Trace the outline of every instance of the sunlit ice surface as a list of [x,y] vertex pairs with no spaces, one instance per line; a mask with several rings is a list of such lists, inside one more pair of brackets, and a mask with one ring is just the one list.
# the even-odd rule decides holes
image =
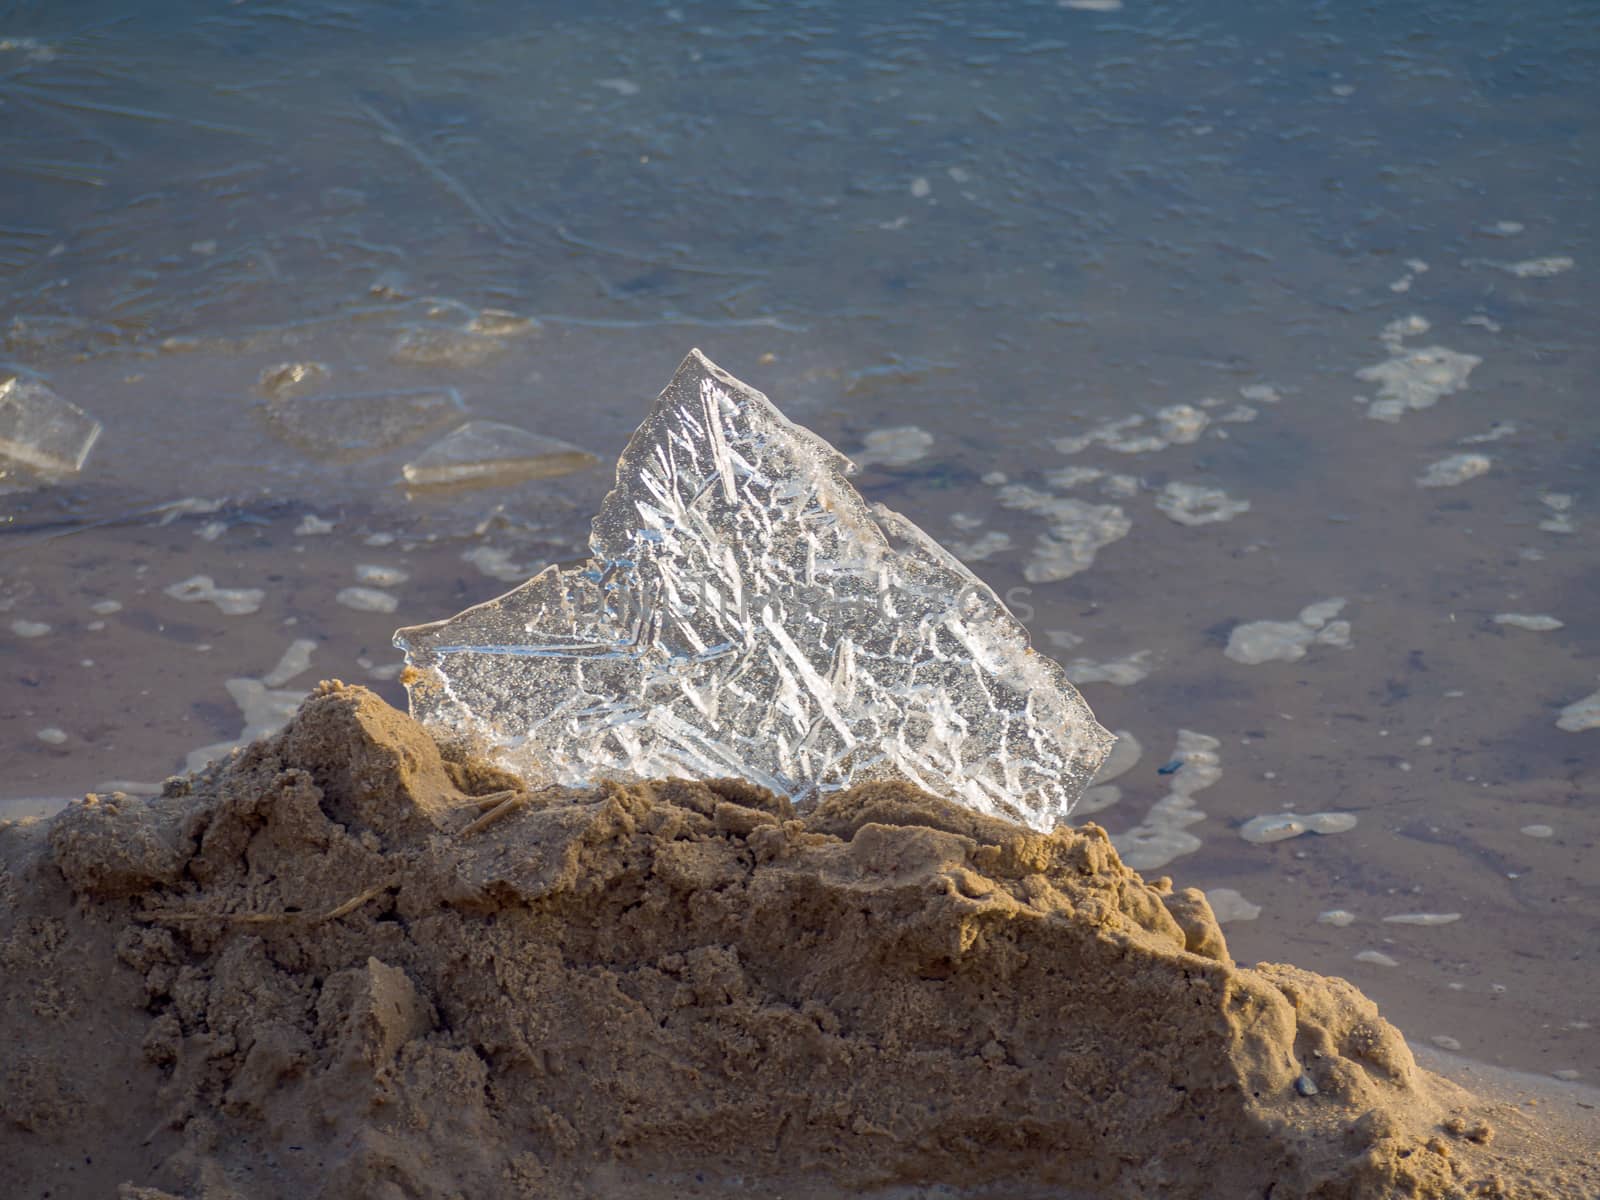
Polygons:
[[476,743],[534,783],[583,783],[605,778],[745,776],[805,803],[823,792],[866,781],[901,779],[1047,831],[1068,814],[1113,741],[1055,662],[1031,649],[1026,632],[989,587],[909,520],[881,505],[869,505],[844,478],[852,465],[822,439],[787,420],[766,398],[695,352],[690,353],[620,457],[616,483],[593,523],[590,562],[569,570],[552,565],[526,584],[448,620],[400,630],[413,713],[430,726]]

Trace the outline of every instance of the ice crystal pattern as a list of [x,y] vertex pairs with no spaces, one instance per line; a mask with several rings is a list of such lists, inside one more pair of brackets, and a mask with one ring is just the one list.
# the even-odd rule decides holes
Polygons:
[[618,460],[616,483],[592,524],[590,562],[571,570],[552,566],[512,591],[443,621],[399,630],[413,714],[445,739],[465,739],[535,785],[673,776],[703,779],[739,775],[807,804],[824,793],[870,780],[906,780],[977,810],[1049,829],[1067,814],[1112,742],[1055,662],[1031,649],[1025,631],[991,589],[905,517],[863,499],[844,478],[852,464],[817,435],[790,422],[763,396],[693,351]]

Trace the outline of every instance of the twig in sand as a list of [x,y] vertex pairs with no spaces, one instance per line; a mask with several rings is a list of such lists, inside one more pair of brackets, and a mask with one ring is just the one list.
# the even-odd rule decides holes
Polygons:
[[487,801],[500,801],[461,830],[459,836],[465,838],[477,834],[528,801],[533,793],[526,791],[519,790],[492,794],[476,798],[481,807]]
[[208,921],[220,921],[232,924],[294,923],[318,924],[344,917],[396,885],[393,879],[380,882],[328,911],[319,914],[293,911],[242,913],[216,913],[162,909],[149,910],[135,914],[135,919],[153,923],[188,923]]

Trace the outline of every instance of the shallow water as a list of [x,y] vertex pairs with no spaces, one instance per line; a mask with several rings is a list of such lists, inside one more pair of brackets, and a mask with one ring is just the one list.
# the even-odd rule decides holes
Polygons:
[[[1238,893],[1261,913],[1226,927],[1236,956],[1288,960],[1355,979],[1410,1036],[1506,1066],[1600,1077],[1596,1006],[1600,732],[1558,729],[1561,711],[1600,688],[1595,540],[1600,420],[1593,405],[1599,30],[1586,3],[1332,5],[1221,15],[1131,0],[1114,12],[1045,4],[912,8],[878,3],[494,7],[348,2],[166,6],[0,4],[0,370],[42,380],[106,426],[81,474],[52,484],[13,469],[0,482],[0,813],[43,811],[88,788],[158,782],[195,752],[267,724],[320,676],[365,682],[400,704],[391,631],[495,595],[522,572],[581,554],[607,469],[484,490],[407,492],[400,471],[441,429],[337,427],[262,390],[262,373],[286,361],[323,363],[326,377],[286,396],[456,389],[464,413],[575,442],[609,464],[688,348],[695,345],[849,454],[873,446],[857,484],[967,554],[1051,654],[1125,668],[1082,688],[1106,726],[1134,733],[1144,754],[1091,817],[1123,836],[1196,764],[1162,776],[1183,729],[1216,738],[1222,777],[1182,808],[1198,846],[1149,872]],[[1082,563],[1038,543],[1055,497],[1118,509],[1129,530]],[[1333,597],[1343,610],[1299,627],[1303,658],[1250,664],[1224,653],[1241,622],[1284,622]],[[1255,844],[1238,833],[1249,818],[1286,811],[1356,813],[1354,830]],[[1195,526],[1169,518],[1171,483],[1219,489],[1249,511]],[[231,613],[166,591],[199,575],[247,593]],[[1449,487],[1418,486],[1431,465],[1463,453],[1487,456],[1488,470]],[[1432,404],[1381,421],[1384,383]],[[1558,618],[1552,631],[1495,621],[1504,613]],[[908,425],[932,438],[901,443],[868,435]],[[1385,923],[1381,917],[1454,913],[1449,924]],[[1102,431],[1074,454],[1055,444]]]

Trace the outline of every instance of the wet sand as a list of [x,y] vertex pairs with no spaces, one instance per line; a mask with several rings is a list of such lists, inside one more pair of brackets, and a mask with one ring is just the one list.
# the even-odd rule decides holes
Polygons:
[[1588,1196],[1599,1186],[1588,1088],[1563,1095],[1557,1122],[1529,1118],[1498,1095],[1474,1095],[1418,1068],[1400,1035],[1352,985],[1284,965],[1236,966],[1204,895],[1129,872],[1097,826],[1045,836],[890,783],[828,796],[811,814],[741,781],[672,781],[528,794],[500,769],[439,752],[423,729],[366,690],[321,684],[285,730],[147,800],[95,796],[47,821],[0,826],[0,1006],[14,1037],[1,1060],[0,1180],[11,1194],[167,1196],[256,1195],[870,1195],[1203,1196],[1264,1193],[1303,1197]]

